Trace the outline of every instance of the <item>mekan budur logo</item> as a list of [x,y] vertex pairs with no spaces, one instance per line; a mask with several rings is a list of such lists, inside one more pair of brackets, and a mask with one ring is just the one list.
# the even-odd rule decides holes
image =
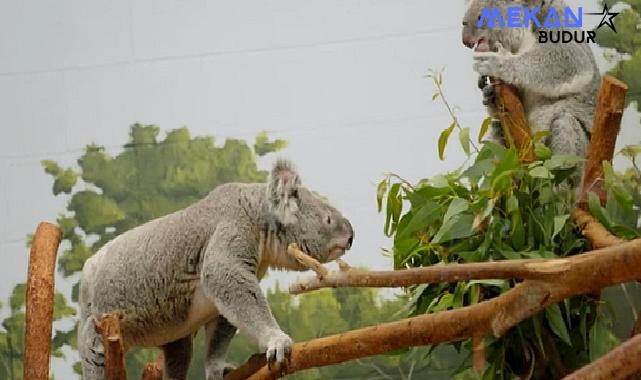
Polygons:
[[[596,30],[607,25],[613,32],[617,32],[612,19],[620,13],[610,11],[606,4],[601,13],[583,13],[583,7],[579,7],[575,10],[567,6],[563,8],[561,18],[560,11],[551,7],[541,22],[540,6],[531,8],[516,6],[508,6],[505,18],[498,7],[485,7],[482,12],[477,25],[478,28],[520,28],[534,26],[539,28],[539,43],[567,43],[571,42],[584,43],[595,43]],[[583,15],[598,15],[603,17],[596,29],[587,31],[580,29],[584,26]]]

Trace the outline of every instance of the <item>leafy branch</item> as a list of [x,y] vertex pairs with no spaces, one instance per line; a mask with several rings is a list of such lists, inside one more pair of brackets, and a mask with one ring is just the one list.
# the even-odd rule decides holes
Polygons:
[[443,131],[439,137],[438,144],[439,157],[442,161],[444,158],[444,150],[449,138],[455,127],[459,132],[459,140],[462,147],[467,156],[470,156],[470,144],[476,153],[480,151],[470,137],[470,128],[463,128],[460,124],[457,117],[445,96],[442,86],[443,81],[442,72],[430,69],[426,77],[432,79],[436,90],[432,98],[433,101],[440,98],[452,119],[452,122],[448,128]]

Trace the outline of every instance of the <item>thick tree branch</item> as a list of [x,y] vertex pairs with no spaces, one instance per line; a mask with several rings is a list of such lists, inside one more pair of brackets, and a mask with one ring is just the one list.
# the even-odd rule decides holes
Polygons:
[[588,192],[595,192],[604,204],[606,199],[606,194],[603,188],[603,170],[602,165],[603,161],[611,161],[612,159],[625,105],[625,96],[628,89],[626,84],[609,75],[605,75],[602,80],[600,92],[598,98],[592,130],[592,135],[587,154],[587,162],[585,168],[579,200],[580,207],[586,209]]
[[629,376],[641,371],[641,341],[641,335],[637,335],[619,346],[597,360],[587,365],[570,375],[565,377],[564,380],[599,380],[603,379],[614,380],[626,379]]
[[[567,258],[550,260],[519,260],[525,268],[535,268],[532,273],[544,273],[540,279],[528,279],[500,296],[468,307],[432,314],[428,314],[295,344],[289,366],[283,370],[270,370],[265,366],[248,378],[253,380],[276,379],[282,375],[313,367],[329,365],[357,358],[379,354],[400,348],[459,341],[475,336],[492,334],[497,337],[502,336],[506,331],[550,305],[572,296],[591,293],[608,286],[633,280],[641,277],[641,240],[634,240],[623,244]],[[446,276],[438,282],[451,282],[460,280],[455,276]],[[504,266],[510,262],[482,263]],[[383,286],[380,280],[377,286]]]
[[619,238],[612,234],[588,212],[578,208],[574,210],[572,215],[575,222],[581,230],[581,233],[591,242],[593,249],[598,249],[621,244],[627,241],[627,240]]
[[[419,284],[450,282],[485,279],[543,279],[562,275],[569,270],[568,261],[564,259],[528,259],[526,260],[509,260],[492,262],[440,265],[428,267],[420,267],[401,270],[381,271],[370,271],[351,267],[337,271],[330,271],[324,268],[322,276],[317,275],[292,283],[289,288],[290,293],[297,294],[328,287],[404,287]],[[288,252],[297,252],[297,256],[306,255],[291,246]]]

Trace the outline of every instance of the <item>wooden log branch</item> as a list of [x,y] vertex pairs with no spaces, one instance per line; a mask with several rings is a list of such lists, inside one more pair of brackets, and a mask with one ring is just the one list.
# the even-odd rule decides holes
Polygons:
[[224,380],[245,380],[247,379],[267,364],[266,357],[264,353],[258,353],[253,355],[242,365],[235,370],[224,376]]
[[482,374],[485,369],[486,360],[484,338],[484,334],[472,334],[472,343],[473,365],[474,370],[478,374]]
[[119,314],[115,313],[110,313],[102,316],[101,320],[95,323],[96,331],[102,335],[104,348],[104,358],[105,376],[106,380],[127,380],[124,358],[124,351],[119,322],[120,318]]
[[580,208],[576,208],[573,212],[572,215],[575,222],[579,227],[583,235],[590,241],[593,248],[598,249],[621,244],[627,241],[627,240],[619,238],[612,234],[588,212]]
[[48,380],[50,360],[54,297],[54,276],[57,251],[62,237],[62,232],[57,226],[49,223],[39,223],[32,242],[30,253],[26,293],[26,321],[25,330],[23,378],[31,380]]
[[495,103],[499,119],[504,131],[506,142],[511,142],[516,147],[522,162],[529,163],[535,160],[535,156],[533,146],[530,129],[525,114],[523,106],[517,91],[513,86],[498,82],[494,82],[494,90],[496,95],[496,99]]
[[614,380],[618,380],[625,379],[634,374],[641,371],[641,335],[637,335],[619,346],[595,361],[587,365],[570,375],[565,377],[564,380],[599,380],[603,379]]
[[625,104],[625,96],[628,89],[626,84],[609,75],[605,75],[602,81],[592,128],[592,135],[588,150],[586,164],[579,199],[579,205],[586,210],[587,204],[587,197],[590,192],[594,192],[601,198],[601,204],[605,203],[606,194],[603,188],[603,170],[602,165],[603,161],[611,161],[613,156]]
[[[400,270],[380,271],[370,271],[351,267],[337,271],[330,271],[325,268],[321,277],[317,274],[295,282],[290,285],[289,290],[290,294],[299,294],[323,288],[332,287],[407,287],[411,285],[486,279],[544,279],[562,275],[570,269],[568,259],[523,259],[521,260],[507,260],[491,262],[439,265],[427,267],[419,267]],[[306,254],[290,246],[288,252],[301,256]]]
[[[569,297],[595,292],[605,287],[633,280],[641,277],[641,240],[634,240],[619,245],[567,258],[541,261],[537,260],[524,260],[534,264],[535,271],[550,274],[538,279],[528,279],[500,296],[471,306],[432,314],[428,314],[295,344],[289,365],[283,370],[269,370],[265,365],[248,379],[254,380],[275,379],[282,375],[313,367],[329,365],[362,357],[380,354],[400,348],[434,344],[464,340],[472,337],[492,334],[498,338],[517,324],[549,306]],[[446,276],[438,282],[450,282],[460,280],[457,276]],[[510,262],[490,263],[501,266]]]

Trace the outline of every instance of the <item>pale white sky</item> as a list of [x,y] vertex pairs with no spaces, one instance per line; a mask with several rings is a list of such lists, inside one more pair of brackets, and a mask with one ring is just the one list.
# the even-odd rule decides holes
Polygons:
[[[445,68],[445,92],[463,124],[472,128],[475,137],[484,114],[472,64],[472,52],[462,46],[460,35],[463,1],[439,2],[424,0],[290,0],[178,1],[140,0],[27,2],[0,0],[0,216],[0,300],[5,301],[15,283],[25,281],[27,257],[25,238],[42,219],[52,221],[65,209],[66,198],[51,195],[52,182],[39,165],[41,159],[51,159],[72,166],[86,144],[97,143],[116,153],[126,139],[130,123],[158,124],[164,132],[185,125],[195,135],[233,136],[251,140],[260,130],[270,130],[273,137],[286,139],[290,145],[281,155],[294,160],[307,186],[326,195],[352,222],[356,231],[355,245],[345,259],[354,264],[383,269],[392,264],[379,250],[389,244],[382,234],[383,218],[376,212],[375,185],[388,170],[415,181],[459,166],[464,158],[454,139],[443,162],[437,160],[437,135],[451,122],[442,104],[432,102],[433,86],[424,76],[429,68]],[[640,116],[631,110],[625,116],[620,142],[633,143],[641,141]],[[54,366],[60,378],[72,378],[65,364],[56,360]],[[58,277],[57,287],[68,294],[71,282]],[[571,1],[597,10],[596,1]],[[280,274],[272,274],[267,281],[289,281]],[[272,158],[259,162],[267,170]],[[602,51],[596,50],[603,69]]]

